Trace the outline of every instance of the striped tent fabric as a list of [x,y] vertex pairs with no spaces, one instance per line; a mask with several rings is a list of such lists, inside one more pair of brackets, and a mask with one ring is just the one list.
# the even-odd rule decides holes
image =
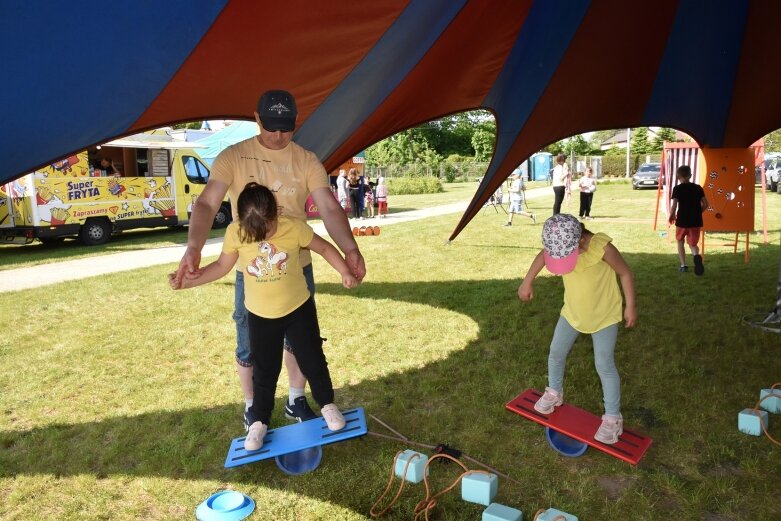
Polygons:
[[[3,65],[0,185],[48,163],[109,140],[174,123],[210,119],[253,119],[257,99],[264,90],[282,88],[295,94],[299,111],[295,141],[314,152],[329,171],[382,138],[435,119],[467,110],[486,109],[496,117],[497,133],[493,158],[466,211],[449,238],[454,239],[519,163],[552,142],[589,131],[646,126],[673,127],[693,136],[699,147],[745,147],[781,125],[781,67],[772,66],[781,51],[776,25],[781,18],[781,2],[753,0],[636,0],[628,10],[626,0],[374,0],[367,2],[292,0],[271,3],[252,0],[167,0],[163,2],[58,2],[32,0],[4,3],[0,26],[0,61]],[[110,22],[112,37],[101,37],[93,30]],[[638,20],[651,29],[637,35]]]

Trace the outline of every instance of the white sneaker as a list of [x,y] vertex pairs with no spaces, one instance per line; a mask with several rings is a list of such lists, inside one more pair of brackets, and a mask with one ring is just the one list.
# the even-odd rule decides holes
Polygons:
[[598,430],[594,436],[594,439],[606,444],[614,444],[618,442],[620,436],[623,432],[623,421],[621,416],[602,415],[602,422]]
[[561,392],[555,390],[549,387],[546,387],[545,392],[535,404],[533,409],[543,414],[549,414],[553,412],[555,407],[563,404],[563,391]]
[[331,403],[322,407],[320,411],[330,431],[335,431],[341,430],[346,424],[344,417],[335,404]]
[[250,451],[255,451],[260,449],[263,445],[263,440],[267,432],[268,426],[259,421],[255,421],[249,428],[248,433],[245,439],[244,446],[245,450]]

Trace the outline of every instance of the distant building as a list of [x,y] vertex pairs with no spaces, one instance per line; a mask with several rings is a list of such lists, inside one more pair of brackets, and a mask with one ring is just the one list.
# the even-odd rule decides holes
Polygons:
[[[620,131],[614,136],[604,141],[600,145],[600,149],[604,151],[614,147],[626,149],[627,143],[627,131],[625,129]],[[648,140],[652,141],[657,138],[660,127],[648,127]],[[675,133],[676,134],[675,141],[691,141],[692,139],[689,135],[683,132],[676,130]]]

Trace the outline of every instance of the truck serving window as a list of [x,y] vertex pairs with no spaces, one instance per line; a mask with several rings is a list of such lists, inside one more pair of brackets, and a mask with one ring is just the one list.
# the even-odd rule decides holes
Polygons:
[[209,170],[204,164],[193,156],[183,155],[182,160],[186,175],[189,181],[196,184],[206,184],[209,176]]

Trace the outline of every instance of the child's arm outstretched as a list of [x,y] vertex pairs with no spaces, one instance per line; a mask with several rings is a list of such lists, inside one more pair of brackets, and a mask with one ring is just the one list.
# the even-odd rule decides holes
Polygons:
[[625,300],[625,308],[624,313],[625,325],[628,329],[636,325],[637,315],[633,277],[631,270],[618,250],[612,244],[608,243],[605,248],[603,259],[618,275],[620,280]]
[[205,284],[219,279],[226,275],[235,265],[238,258],[238,252],[230,253],[221,252],[218,259],[204,267],[199,269],[188,277],[183,277],[177,278],[177,272],[169,274],[169,284],[172,289],[186,289]]
[[358,282],[344,259],[336,248],[332,244],[316,234],[314,234],[310,244],[306,247],[322,256],[335,270],[341,274],[343,286],[348,289],[357,286]]
[[528,302],[533,298],[533,279],[537,276],[544,266],[544,260],[543,253],[541,250],[531,263],[531,264],[527,273],[519,287],[518,294],[521,301]]

